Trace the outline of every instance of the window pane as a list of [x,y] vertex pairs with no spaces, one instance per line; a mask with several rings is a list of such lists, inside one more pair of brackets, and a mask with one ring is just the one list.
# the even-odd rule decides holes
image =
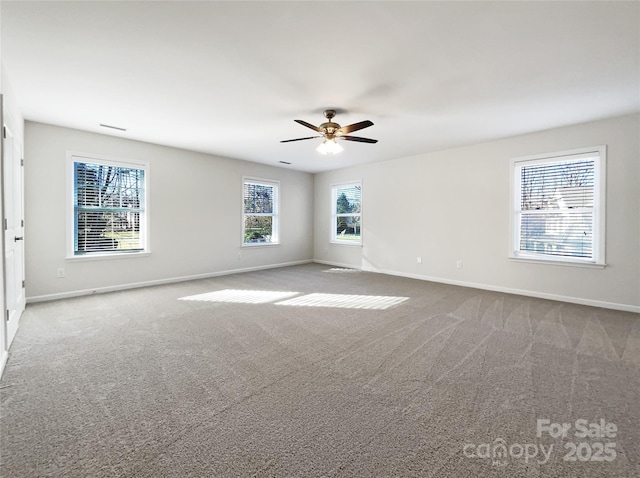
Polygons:
[[338,215],[336,218],[336,238],[342,240],[348,240],[359,241],[361,233],[361,216],[344,216]]
[[98,174],[97,170],[98,166],[94,165],[89,165],[82,163],[75,163],[76,204],[79,206],[98,206],[99,202],[99,195]]
[[117,213],[104,211],[96,211],[78,210],[76,214],[77,234],[77,244],[76,251],[80,253],[87,252],[129,250],[139,250],[143,249],[140,239],[140,213],[134,212],[121,212]]
[[333,227],[331,241],[361,244],[361,222],[362,218],[361,213],[362,185],[358,182],[332,185],[332,205],[333,209],[332,216]]
[[260,243],[273,244],[278,243],[278,183],[266,181],[254,182],[246,178],[243,183],[243,206],[244,210],[243,229],[243,244],[253,244]]
[[274,187],[272,186],[246,182],[244,185],[244,207],[245,213],[268,213],[270,214],[274,212]]
[[517,203],[522,210],[516,211],[520,228],[519,246],[517,252],[542,256],[550,256],[581,259],[594,259],[594,247],[595,199],[596,163],[599,159],[598,155],[585,154],[580,158],[564,159],[560,156],[551,157],[546,160],[530,162],[521,166],[516,180],[520,182],[520,196]]
[[263,216],[245,215],[245,219],[244,230],[245,234],[244,241],[246,243],[268,243],[272,242],[273,234],[273,216]]
[[567,211],[568,212],[530,213],[521,213],[521,225],[520,250],[533,253],[557,256],[562,256],[582,258],[590,258],[593,254],[593,232],[592,227],[593,217],[592,213]]
[[124,251],[144,250],[141,234],[141,215],[144,203],[144,170],[103,165],[74,162],[75,178],[75,253],[80,254],[93,252]]
[[552,163],[535,164],[521,167],[521,210],[536,210],[587,207],[593,207],[595,165],[594,160],[581,160]]
[[603,243],[604,237],[595,237],[604,231],[595,228],[599,219],[595,214],[604,214],[597,210],[602,198],[596,195],[596,185],[602,182],[604,156],[602,149],[596,150],[578,150],[525,160],[515,162],[515,180],[518,184],[519,197],[515,197],[515,216],[518,229],[518,238],[514,234],[516,256],[521,253],[522,257],[542,259],[547,258],[564,258],[569,262],[581,262],[585,260],[602,263],[604,255]]
[[336,214],[357,213],[361,213],[361,186],[359,185],[336,186]]

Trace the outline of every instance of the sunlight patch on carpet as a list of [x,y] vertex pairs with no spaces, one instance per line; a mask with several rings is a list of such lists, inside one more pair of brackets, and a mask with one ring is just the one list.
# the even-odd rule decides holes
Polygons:
[[214,302],[238,303],[257,304],[262,304],[284,299],[297,295],[300,292],[282,291],[239,290],[228,289],[179,298],[179,300]]
[[387,309],[408,300],[408,297],[380,296],[358,295],[328,294],[322,293],[314,293],[290,299],[276,303],[278,305],[313,307],[353,308],[362,309]]

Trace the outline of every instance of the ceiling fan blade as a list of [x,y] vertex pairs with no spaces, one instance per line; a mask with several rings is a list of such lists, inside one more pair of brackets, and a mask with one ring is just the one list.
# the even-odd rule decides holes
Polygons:
[[309,123],[302,120],[293,120],[296,122],[313,130],[317,132],[321,132],[321,130],[317,127]]
[[338,136],[339,140],[340,139],[359,142],[369,143],[373,144],[378,142],[378,140],[360,137],[343,135],[344,136]]
[[342,127],[338,130],[338,133],[345,134],[372,126],[374,123],[368,120],[356,123]]
[[323,136],[314,136],[310,137],[298,138],[297,139],[283,140],[279,142],[283,143],[297,141],[312,139],[321,137]]

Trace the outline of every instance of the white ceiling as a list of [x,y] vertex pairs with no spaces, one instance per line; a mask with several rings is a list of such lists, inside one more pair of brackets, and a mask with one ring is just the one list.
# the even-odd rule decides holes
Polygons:
[[[2,61],[26,119],[279,166],[279,160],[293,163],[288,168],[314,172],[412,155],[640,111],[640,2],[344,2],[182,2],[16,2],[3,0],[1,6]],[[324,121],[322,111],[330,106],[340,111],[335,120],[343,125],[368,119],[376,125],[352,134],[378,139],[378,145],[344,142],[344,153],[324,157],[314,150],[320,139],[281,144],[282,139],[312,136],[314,132],[293,122],[297,118],[317,125]],[[125,127],[125,133],[100,128],[100,123]]]

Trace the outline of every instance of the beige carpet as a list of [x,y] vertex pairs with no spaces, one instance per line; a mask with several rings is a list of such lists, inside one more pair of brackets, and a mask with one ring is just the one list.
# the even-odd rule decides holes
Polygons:
[[[27,306],[1,383],[0,476],[129,477],[326,476],[515,477],[640,477],[640,321],[638,315],[361,272],[348,271],[312,264]],[[537,420],[556,432],[555,424],[568,423],[567,437],[553,437],[545,430],[537,437]],[[598,436],[577,437],[583,424]]]

